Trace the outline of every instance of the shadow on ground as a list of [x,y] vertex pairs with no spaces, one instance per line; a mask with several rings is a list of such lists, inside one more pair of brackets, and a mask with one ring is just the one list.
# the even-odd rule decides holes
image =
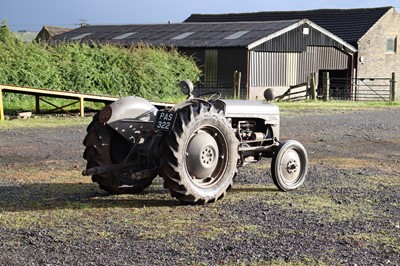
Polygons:
[[84,184],[46,183],[44,184],[29,184],[10,186],[0,186],[0,211],[17,212],[39,210],[66,209],[93,208],[140,208],[152,206],[155,207],[174,206],[179,205],[179,201],[175,200],[169,196],[167,192],[160,189],[150,189],[135,195],[111,195],[98,189],[95,184]]

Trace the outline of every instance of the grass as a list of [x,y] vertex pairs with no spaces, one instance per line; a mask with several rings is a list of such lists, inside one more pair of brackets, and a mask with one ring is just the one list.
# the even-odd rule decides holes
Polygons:
[[[376,211],[373,204],[369,202],[361,200],[353,199],[347,196],[333,196],[330,194],[325,192],[320,188],[314,188],[315,192],[307,191],[302,191],[305,193],[282,193],[276,190],[275,185],[242,185],[229,193],[229,201],[232,203],[239,204],[244,201],[261,201],[266,206],[273,206],[280,209],[288,211],[296,210],[307,213],[323,216],[327,221],[336,222],[347,221],[361,217],[370,217],[375,215]],[[373,189],[376,185],[367,182],[363,188]],[[347,186],[350,181],[342,184],[343,186]],[[400,187],[400,184],[397,179],[396,184]]]
[[351,234],[343,236],[343,239],[350,241],[351,241],[356,245],[360,246],[365,245],[374,246],[381,245],[385,246],[386,249],[389,249],[393,251],[393,252],[400,253],[400,247],[397,240],[389,235],[388,234],[387,232],[381,231],[376,231],[378,232],[361,233]]
[[[276,103],[280,108],[283,115],[294,115],[301,114],[301,110],[307,110],[307,112],[323,113],[330,112],[343,112],[356,110],[394,108],[400,108],[400,102],[359,102],[337,101],[325,102],[319,101],[313,102],[309,101],[307,102]],[[3,122],[0,122],[0,130],[5,129],[27,127],[52,127],[74,125],[88,124],[92,118],[83,118],[66,116],[68,117],[62,118],[47,117],[38,119],[16,120],[7,120]],[[33,103],[28,100],[29,104],[23,100],[20,105],[8,106],[9,112],[11,113],[21,109],[28,110],[34,110]],[[167,98],[165,102],[178,102],[185,99],[183,97],[179,97],[175,98]],[[62,100],[58,100],[57,104],[61,105],[67,103]],[[92,106],[98,110],[102,107],[100,106]]]
[[43,117],[24,119],[19,119],[0,121],[0,132],[2,130],[18,128],[38,128],[36,127],[45,128],[50,128],[77,125],[88,125],[92,119],[92,117],[87,117],[83,118],[79,117],[73,117],[69,116],[65,117],[56,117],[46,116],[48,117]]
[[[4,111],[6,115],[10,115],[12,116],[16,114],[20,111],[30,111],[35,112],[36,108],[36,100],[35,96],[29,95],[24,95],[15,93],[5,92],[3,96]],[[40,107],[40,112],[52,112],[55,108],[53,105],[61,107],[64,106],[68,106],[62,109],[69,111],[79,110],[79,102],[76,100],[58,98],[48,97],[41,97],[42,101],[39,101]],[[85,108],[97,110],[101,109],[105,105],[102,103],[97,103],[93,102],[85,101]]]
[[[119,241],[127,237],[143,241],[165,241],[173,249],[195,254],[200,249],[195,243],[200,240],[205,241],[215,241],[222,237],[230,236],[232,242],[239,243],[246,241],[246,236],[250,234],[271,241],[280,236],[276,233],[266,233],[264,226],[242,218],[241,216],[226,210],[226,206],[245,203],[260,202],[269,208],[280,209],[282,213],[290,213],[296,210],[306,214],[314,214],[326,222],[332,223],[362,219],[374,219],[384,212],[377,209],[376,202],[350,198],[350,202],[341,205],[332,198],[332,192],[318,187],[307,187],[295,193],[280,193],[270,184],[259,184],[237,185],[222,201],[204,206],[188,206],[180,205],[162,187],[162,180],[157,178],[152,186],[140,195],[118,195],[108,196],[86,177],[82,177],[79,170],[47,167],[27,167],[19,169],[6,169],[0,173],[0,188],[3,188],[0,212],[0,226],[12,230],[47,230],[55,242],[90,241],[108,240]],[[388,232],[380,230],[343,235],[337,237],[349,241],[371,245],[384,245],[399,253],[395,238]],[[288,262],[283,260],[229,262],[220,265],[318,265],[331,264],[324,259],[304,258]],[[363,178],[363,184],[353,187],[356,194],[369,189],[376,189],[378,178],[353,177],[353,182],[357,183]],[[300,234],[312,234],[312,232],[301,232],[287,228],[285,235],[294,237]],[[3,246],[12,246],[19,242],[18,238],[9,238]],[[394,177],[387,182],[400,188],[400,180]],[[183,239],[184,247],[178,245],[175,239]],[[339,184],[338,187],[346,187],[348,183]]]
[[[26,210],[21,210],[17,206],[15,210],[0,211],[0,225],[14,230],[41,228],[51,231],[51,237],[56,241],[70,242],[81,239],[86,241],[119,240],[126,237],[126,233],[131,234],[133,238],[145,241],[160,240],[166,241],[175,250],[181,249],[173,239],[185,239],[185,251],[191,253],[196,253],[198,249],[194,244],[199,238],[205,241],[213,241],[219,238],[233,233],[234,237],[230,240],[239,243],[246,240],[239,237],[241,233],[254,234],[261,238],[271,238],[270,242],[278,235],[264,235],[263,226],[251,224],[234,215],[227,217],[221,216],[221,213],[226,214],[223,210],[223,204],[233,204],[237,199],[237,193],[233,194],[224,199],[225,203],[208,206],[178,206],[167,198],[170,196],[158,190],[162,187],[158,184],[145,195],[114,196],[108,197],[93,192],[94,188],[85,182],[78,199],[76,196],[77,190],[71,190],[68,186],[48,187],[47,190],[53,190],[53,196],[46,201],[30,202]],[[319,208],[333,209],[338,206],[328,200],[316,197],[301,197],[285,202],[280,199],[274,199],[281,204],[292,202],[291,209],[299,209],[306,212],[317,212],[322,214],[324,210]],[[342,238],[364,243],[379,244],[394,246],[395,239],[384,232],[344,235]],[[259,261],[244,262],[240,265],[289,265],[283,260],[278,260],[269,262]],[[308,262],[290,262],[290,265],[296,265],[325,264],[310,258]],[[258,197],[257,193],[249,193],[246,201],[250,202]],[[59,196],[66,198],[71,197],[76,199],[70,200],[66,199],[61,202],[56,202]],[[151,202],[158,198],[160,203],[164,200],[163,204],[152,206]],[[3,245],[13,245],[16,239],[10,239]],[[92,194],[86,199],[83,194]],[[63,190],[69,191],[57,196]],[[355,210],[352,217],[357,217]],[[291,234],[298,235],[294,230]],[[273,193],[274,196],[283,194]],[[350,215],[351,211],[345,210]],[[349,207],[343,206],[343,210]],[[26,197],[22,193],[21,197]]]
[[[218,204],[204,208],[200,206],[181,206],[164,191],[159,180],[142,195],[122,195],[106,196],[104,192],[99,192],[97,186],[81,176],[80,171],[47,171],[25,168],[18,172],[10,170],[0,174],[1,180],[10,180],[9,176],[20,175],[12,182],[17,185],[5,191],[4,198],[0,210],[0,225],[12,229],[32,228],[38,226],[55,230],[60,237],[87,238],[94,239],[119,237],[117,232],[107,231],[105,227],[113,227],[119,230],[134,230],[137,238],[145,240],[180,237],[193,238],[196,231],[196,237],[213,240],[227,233],[227,228],[223,223],[229,220],[229,229],[238,232],[258,231],[257,226],[247,224],[243,225],[238,217],[234,215],[230,215],[221,220]],[[206,214],[207,223],[196,223]],[[143,217],[151,217],[151,219],[143,219]],[[43,178],[48,175],[47,181]],[[80,220],[77,225],[76,220]]]
[[275,103],[279,106],[283,108],[296,108],[294,109],[303,108],[321,108],[334,109],[334,108],[342,110],[364,109],[369,108],[383,108],[400,107],[400,102],[386,102],[380,101],[376,102],[372,101],[361,101],[357,102],[351,101],[330,101],[326,102],[320,101],[300,101],[298,102],[281,102]]
[[282,114],[287,115],[300,115],[302,110],[306,110],[309,112],[322,113],[333,112],[343,112],[359,110],[378,109],[396,108],[400,108],[400,102],[364,102],[342,101],[331,101],[327,102],[319,101],[302,101],[298,102],[278,102],[277,104],[280,108]]

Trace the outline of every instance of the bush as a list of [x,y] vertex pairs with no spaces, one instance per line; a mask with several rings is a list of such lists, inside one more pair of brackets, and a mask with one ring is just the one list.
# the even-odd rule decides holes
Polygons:
[[6,26],[1,26],[0,31],[0,84],[10,84],[18,86],[26,86],[104,95],[122,96],[135,95],[151,100],[160,101],[173,98],[177,94],[179,82],[184,79],[189,79],[195,82],[199,80],[200,72],[193,58],[179,54],[176,49],[158,48],[144,46],[127,48],[110,45],[90,45],[77,43],[50,45],[38,43],[24,43],[12,36]]

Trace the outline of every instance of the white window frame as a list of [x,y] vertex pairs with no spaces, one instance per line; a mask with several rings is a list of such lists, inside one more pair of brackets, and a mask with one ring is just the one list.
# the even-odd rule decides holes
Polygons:
[[396,54],[397,52],[397,36],[387,36],[386,39],[386,54]]

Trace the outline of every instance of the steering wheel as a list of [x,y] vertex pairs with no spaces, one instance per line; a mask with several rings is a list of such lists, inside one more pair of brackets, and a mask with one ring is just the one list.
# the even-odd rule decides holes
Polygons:
[[214,91],[209,91],[211,92],[207,92],[199,94],[197,97],[203,97],[209,95],[210,95],[207,100],[208,101],[215,100],[213,101],[220,99],[222,95],[220,92]]

